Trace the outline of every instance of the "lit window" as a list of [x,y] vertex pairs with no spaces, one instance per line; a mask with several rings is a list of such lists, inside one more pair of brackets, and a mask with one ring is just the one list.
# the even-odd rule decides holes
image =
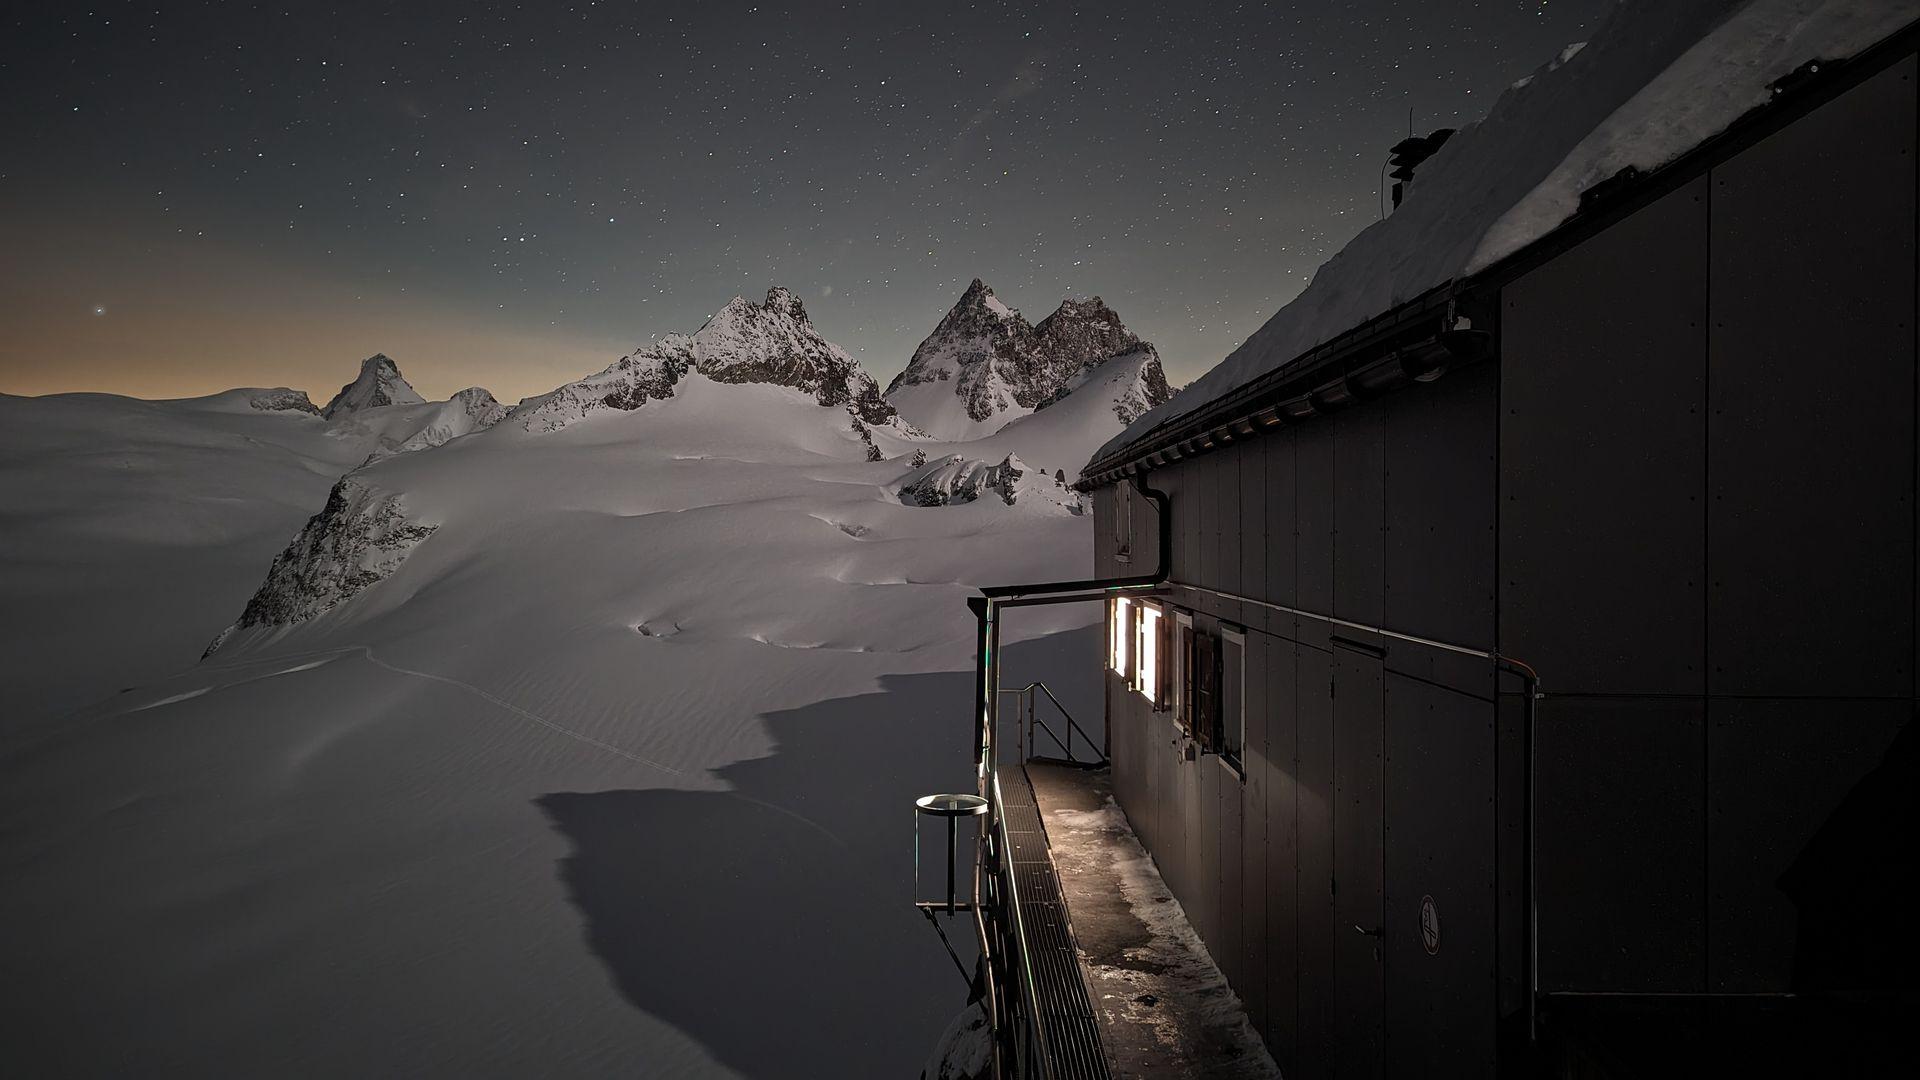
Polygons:
[[1124,598],[1116,598],[1112,605],[1112,620],[1110,628],[1109,657],[1109,664],[1112,671],[1124,677],[1127,673],[1129,622],[1131,602]]
[[1137,655],[1140,661],[1136,664],[1134,689],[1152,701],[1157,702],[1159,697],[1158,641],[1161,612],[1151,605],[1142,605],[1139,623]]

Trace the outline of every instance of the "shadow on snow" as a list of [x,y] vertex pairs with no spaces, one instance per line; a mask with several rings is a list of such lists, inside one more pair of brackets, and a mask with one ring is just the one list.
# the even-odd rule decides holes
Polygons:
[[[733,791],[626,790],[548,794],[535,802],[573,846],[559,874],[584,922],[586,939],[629,1002],[699,1040],[723,1064],[749,1075],[913,1075],[965,998],[966,985],[912,901],[912,798],[935,790],[973,791],[969,762],[971,671],[884,677],[881,691],[766,715],[777,752],[716,770]],[[1100,627],[1094,626],[1011,646],[1005,651],[1005,686],[1045,677],[1079,713],[1097,718]],[[944,844],[936,826],[924,827],[923,893],[944,889]],[[955,917],[946,928],[970,968],[973,948],[970,923]]]

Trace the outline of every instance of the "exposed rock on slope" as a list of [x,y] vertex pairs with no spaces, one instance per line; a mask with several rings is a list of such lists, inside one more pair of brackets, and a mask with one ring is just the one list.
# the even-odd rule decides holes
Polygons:
[[736,297],[692,337],[697,371],[720,383],[767,383],[786,386],[814,395],[822,406],[844,405],[863,422],[885,424],[894,418],[894,410],[880,395],[876,381],[844,350],[821,337],[812,325],[799,299],[786,288],[771,288],[763,305]]
[[1111,357],[1141,344],[1141,340],[1121,322],[1119,316],[1098,297],[1083,300],[1068,299],[1034,328],[1034,349],[1037,362],[1031,394],[1045,397],[1059,386]]
[[[1070,391],[1091,369],[1144,344],[1100,298],[1065,301],[1036,327],[997,299],[989,286],[976,279],[889,386],[888,397],[905,419],[937,438],[956,440],[982,437]],[[1137,359],[1152,370],[1143,374],[1143,387],[1160,387],[1162,396],[1148,405],[1164,400],[1165,379],[1151,347]]]
[[763,383],[789,387],[810,394],[823,406],[844,406],[855,419],[868,424],[896,424],[895,409],[880,395],[877,383],[849,354],[817,333],[798,298],[787,289],[774,287],[762,304],[736,297],[693,335],[670,335],[623,358],[601,372],[522,403],[512,412],[528,430],[555,430],[602,409],[633,410],[648,402],[673,396],[675,386],[690,369],[721,383]]
[[260,411],[288,411],[319,415],[320,411],[312,402],[307,394],[303,391],[281,387],[256,391],[249,395],[248,404],[252,409]]
[[900,489],[901,502],[911,506],[932,507],[972,502],[985,494],[992,494],[1011,507],[1022,501],[1044,500],[1058,504],[1078,515],[1083,509],[1080,497],[1067,488],[1063,473],[1050,474],[1031,468],[1016,455],[1010,454],[996,465],[956,454],[917,469],[906,478]]
[[382,353],[364,360],[357,379],[342,388],[325,409],[323,415],[329,419],[377,407],[399,404],[422,404],[426,402],[406,381],[393,361]]
[[645,402],[673,397],[674,387],[693,365],[694,357],[691,338],[676,333],[621,358],[601,372],[524,401],[509,412],[529,431],[555,431],[592,413],[608,409],[626,411],[640,408]]
[[238,622],[215,639],[206,652],[216,651],[235,630],[259,626],[289,625],[311,619],[393,574],[414,547],[433,533],[435,527],[409,521],[398,496],[381,493],[350,474],[334,486],[322,511],[309,520],[298,536],[274,561],[263,584],[248,603]]
[[1129,424],[1153,407],[1168,400],[1172,394],[1156,351],[1151,344],[1143,342],[1083,371],[1035,407],[1037,411],[1056,404],[1065,397],[1086,387],[1099,387],[1095,391],[1111,402],[1112,411],[1122,424]]

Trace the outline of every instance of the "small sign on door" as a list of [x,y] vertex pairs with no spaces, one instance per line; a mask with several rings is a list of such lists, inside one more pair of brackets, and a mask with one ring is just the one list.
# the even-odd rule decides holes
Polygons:
[[1422,897],[1420,913],[1420,926],[1422,942],[1428,955],[1436,955],[1440,946],[1440,924],[1436,902],[1430,894]]

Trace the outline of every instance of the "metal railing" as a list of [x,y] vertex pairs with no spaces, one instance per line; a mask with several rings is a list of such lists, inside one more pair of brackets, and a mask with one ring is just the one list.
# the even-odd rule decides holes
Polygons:
[[[1017,747],[1021,761],[1097,768],[1110,764],[1098,741],[1084,730],[1044,682],[1036,681],[1018,689],[1002,688],[997,693],[1014,701],[1017,730]],[[1064,738],[1041,715],[1038,707],[1041,696],[1048,700],[1063,720]],[[1060,753],[1058,757],[1041,753],[1036,738],[1037,732],[1044,732]],[[1090,760],[1076,756],[1074,738],[1078,733],[1081,744],[1094,755]]]
[[1026,944],[1027,935],[1012,864],[1013,846],[1007,828],[997,773],[990,778],[994,823],[990,845],[982,845],[989,860],[982,868],[992,899],[987,910],[992,931],[999,968],[989,967],[989,981],[999,984],[998,999],[1002,1009],[995,1026],[1002,1077],[1050,1077],[1052,1073],[1044,1028],[1032,1011],[1040,996]]

